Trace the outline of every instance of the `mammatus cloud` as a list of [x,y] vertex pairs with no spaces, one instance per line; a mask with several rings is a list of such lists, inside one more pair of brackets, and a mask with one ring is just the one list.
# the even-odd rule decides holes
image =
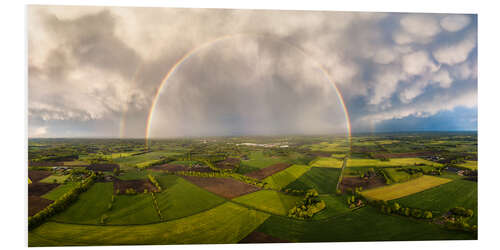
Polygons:
[[[272,11],[197,9],[29,6],[28,11],[29,97],[29,136],[115,136],[142,137],[146,128],[146,122],[152,99],[165,74],[188,52],[221,37],[246,34],[248,39],[231,39],[221,47],[211,46],[191,58],[172,76],[169,90],[161,96],[155,122],[158,136],[179,133],[186,135],[241,133],[309,132],[332,131],[332,126],[338,126],[338,101],[324,74],[314,64],[319,63],[339,88],[347,104],[355,131],[367,131],[366,120],[381,121],[415,116],[436,114],[440,110],[452,110],[457,107],[476,107],[469,99],[475,99],[477,88],[477,38],[476,17],[471,15]],[[293,50],[291,46],[303,51],[305,55]],[[263,36],[271,39],[256,39]]]
[[461,30],[467,26],[469,25],[470,21],[470,17],[469,17],[465,15],[450,15],[441,19],[440,23],[442,28],[450,32],[455,32]]

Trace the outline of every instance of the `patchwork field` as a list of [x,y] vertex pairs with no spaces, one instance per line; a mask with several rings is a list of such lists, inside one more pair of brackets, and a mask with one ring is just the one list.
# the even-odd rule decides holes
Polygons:
[[[476,134],[460,133],[456,135],[446,133],[406,134],[392,134],[353,136],[352,151],[347,141],[335,136],[232,137],[152,139],[147,146],[141,139],[44,139],[30,140],[29,156],[28,213],[33,215],[75,188],[87,176],[95,177],[86,190],[77,194],[77,198],[61,210],[44,218],[31,217],[28,238],[28,246],[139,245],[174,244],[291,242],[377,241],[477,239],[477,177],[475,171],[461,171],[453,164],[469,159],[461,168],[477,169],[477,157],[471,149],[477,146]],[[391,214],[365,199],[376,199],[396,201],[404,207],[433,211],[433,220]],[[474,215],[466,220],[471,226],[463,225],[452,230],[446,229],[454,217],[440,217],[456,206],[474,210]],[[265,146],[234,146],[249,141]],[[315,211],[317,202],[324,202],[325,206],[321,211]],[[56,164],[64,164],[71,162],[69,167],[51,168]],[[345,155],[349,157],[346,168],[341,169]],[[161,165],[148,166],[167,157]],[[315,189],[319,195],[309,192],[307,196],[305,190]],[[436,173],[436,167],[451,166]],[[376,160],[381,154],[389,160]],[[360,193],[352,191],[357,187],[363,187]],[[299,205],[289,216],[290,208]],[[133,155],[144,150],[149,153]],[[342,173],[340,188],[336,189]],[[113,171],[114,166],[119,166],[119,171]],[[439,164],[425,159],[443,162]]]
[[147,225],[125,226],[105,226],[79,225],[50,222],[44,224],[30,232],[28,238],[28,246],[41,246],[48,245],[67,246],[90,245],[122,245],[163,244],[174,244],[233,243],[237,243],[250,233],[269,217],[269,215],[228,202],[209,210],[192,216],[176,220],[166,222]]
[[391,200],[403,197],[426,190],[427,189],[447,183],[451,181],[450,179],[424,175],[424,176],[405,182],[377,188],[372,189],[362,192],[362,195],[370,199],[383,200]]
[[288,168],[284,170],[266,178],[263,181],[269,184],[270,187],[277,190],[281,189],[285,187],[289,184],[294,181],[305,173],[311,168],[310,166],[302,165],[293,165]]
[[235,198],[233,201],[239,204],[243,204],[247,206],[268,212],[274,214],[286,216],[288,212],[295,204],[297,202],[304,198],[300,196],[296,196],[288,195],[272,190],[262,190],[256,192]]

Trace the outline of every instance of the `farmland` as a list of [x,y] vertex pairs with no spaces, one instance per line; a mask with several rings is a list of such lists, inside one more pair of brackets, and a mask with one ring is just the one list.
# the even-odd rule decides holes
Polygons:
[[449,179],[442,178],[430,176],[422,176],[422,177],[402,183],[384,187],[368,190],[363,192],[362,195],[371,199],[384,200],[390,200],[399,198],[423,191],[430,188],[444,184],[450,181]]
[[[31,139],[28,172],[28,211],[30,220],[42,212],[50,214],[29,229],[28,246],[52,246],[221,243],[256,242],[294,242],[477,239],[477,204],[477,137],[474,133],[401,134],[355,135],[350,146],[345,138],[332,136],[242,137],[202,138],[151,140],[147,146],[139,139]],[[390,213],[374,204],[380,199],[389,204],[397,202],[400,207],[430,211],[433,219],[405,215],[394,211]],[[464,226],[450,225],[450,211],[459,207],[472,210],[472,215],[466,218]],[[65,200],[72,194],[74,199]]]

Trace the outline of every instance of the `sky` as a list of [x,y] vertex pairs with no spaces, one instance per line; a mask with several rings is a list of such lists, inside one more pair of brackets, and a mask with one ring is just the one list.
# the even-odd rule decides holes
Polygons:
[[170,137],[256,134],[319,134],[357,132],[477,130],[477,15],[434,14],[251,10],[106,7],[28,6],[28,132],[30,138],[43,137],[146,137]]

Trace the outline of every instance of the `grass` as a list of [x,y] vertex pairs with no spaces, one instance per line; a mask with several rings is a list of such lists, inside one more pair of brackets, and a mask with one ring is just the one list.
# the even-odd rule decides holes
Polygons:
[[56,200],[66,193],[73,189],[73,188],[77,186],[77,183],[75,182],[70,182],[59,186],[42,196],[42,198],[48,199],[51,200]]
[[56,174],[49,176],[40,181],[40,182],[45,183],[62,183],[71,176],[69,175],[54,175]]
[[342,159],[332,158],[328,158],[322,157],[315,160],[310,163],[311,167],[320,167],[337,168],[341,168],[343,163],[343,161]]
[[284,162],[285,162],[285,160],[279,157],[274,158],[272,157],[267,156],[263,154],[263,151],[253,151],[248,154],[248,156],[249,160],[242,160],[241,165],[247,166],[251,168],[255,168],[259,169],[264,168],[277,163]]
[[355,159],[349,158],[347,162],[347,167],[388,167],[411,166],[415,166],[415,164],[423,164],[428,165],[441,166],[441,164],[419,158],[392,158],[387,161],[382,161],[375,159]]
[[163,190],[161,193],[157,193],[156,195],[161,213],[165,220],[170,220],[194,214],[214,207],[222,203],[226,200],[191,183],[180,177],[173,175],[164,175],[166,176],[156,177]]
[[277,216],[272,216],[256,230],[278,238],[295,242],[319,242],[374,241],[435,240],[474,239],[478,238],[474,234],[457,231],[446,230],[437,225],[422,221],[395,215],[388,215],[382,214],[375,209],[370,207],[366,207],[338,216],[324,220],[313,220],[303,221]]
[[447,212],[451,208],[459,206],[474,210],[474,215],[472,219],[473,224],[477,224],[478,194],[477,190],[478,186],[476,182],[464,180],[454,180],[454,181],[408,196],[395,200],[405,206],[406,206],[424,209],[432,211],[439,211],[440,214]]
[[99,223],[100,217],[107,209],[113,193],[113,183],[107,182],[109,183],[96,183],[91,186],[88,190],[80,195],[77,201],[68,208],[59,214],[55,215],[51,220],[63,222],[96,224]]
[[267,219],[269,215],[237,205],[233,203],[228,202],[209,210],[192,216],[167,222],[146,225],[126,226],[101,226],[65,224],[53,222],[48,222],[28,233],[28,246],[37,246],[56,245],[60,246],[83,245],[120,245],[187,244],[234,243],[238,242],[251,232]]
[[120,174],[118,177],[119,179],[124,180],[144,179],[148,178],[148,174],[150,174],[154,176],[161,175],[162,173],[154,171],[146,170],[137,170],[133,169],[135,170],[129,170],[124,173]]
[[478,168],[477,161],[466,161],[465,163],[457,164],[457,166],[465,168],[472,170],[477,170]]
[[244,204],[244,205],[268,212],[273,214],[282,215],[286,216],[291,208],[299,201],[304,198],[300,196],[296,196],[288,195],[272,190],[260,190],[262,191],[255,192],[242,196],[233,199],[235,202]]
[[106,224],[119,224],[144,224],[156,222],[160,222],[160,219],[155,209],[154,209],[152,197],[150,193],[145,194],[127,195],[115,195],[115,199],[112,210],[104,213],[109,216],[109,218]]
[[281,189],[289,184],[294,181],[305,173],[311,168],[310,166],[302,165],[292,165],[286,169],[266,178],[263,181],[267,183],[271,188],[276,189]]
[[336,189],[336,185],[338,181],[340,174],[340,169],[328,168],[322,168],[312,167],[311,169],[299,178],[285,187],[285,189],[301,190],[316,189],[320,194],[329,193],[335,193]]
[[385,200],[391,200],[399,198],[423,191],[430,188],[444,184],[451,181],[450,179],[424,175],[424,176],[402,183],[395,184],[372,189],[362,192],[362,195],[370,199]]
[[325,202],[326,206],[326,208],[313,216],[312,219],[315,220],[321,220],[329,218],[333,216],[337,216],[341,214],[346,214],[344,213],[350,212],[350,209],[348,208],[343,196],[338,196],[330,194],[324,194],[319,197]]

